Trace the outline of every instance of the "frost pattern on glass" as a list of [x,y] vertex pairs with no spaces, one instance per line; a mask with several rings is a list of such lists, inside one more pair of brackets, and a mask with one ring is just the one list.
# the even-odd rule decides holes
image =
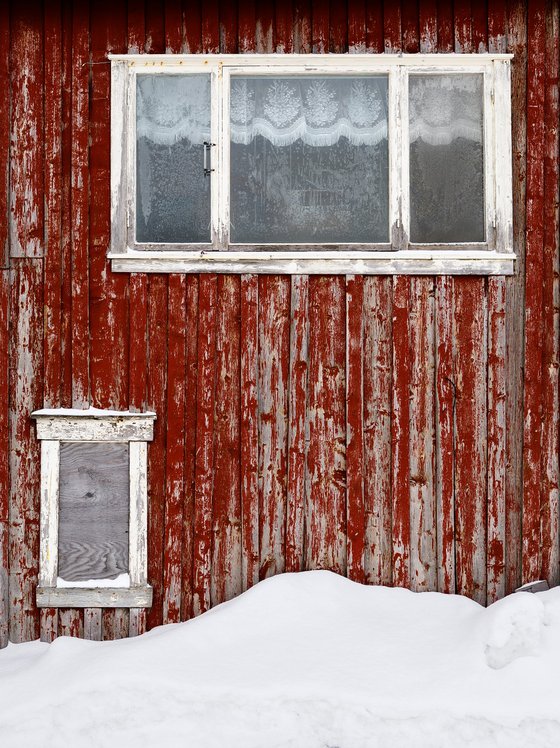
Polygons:
[[231,93],[231,241],[235,243],[371,243],[388,241],[388,151],[387,128],[387,77],[246,77],[233,79]]
[[210,75],[137,75],[137,120],[136,241],[143,243],[150,242],[181,243],[210,242],[210,179],[203,174],[204,152],[203,142],[210,140]]
[[483,142],[483,76],[479,74],[456,74],[452,75],[410,75],[409,85],[411,241],[418,243],[484,242],[484,165]]

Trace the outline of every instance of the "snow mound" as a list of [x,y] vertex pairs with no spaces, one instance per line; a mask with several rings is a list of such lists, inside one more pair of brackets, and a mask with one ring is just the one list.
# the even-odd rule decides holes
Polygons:
[[326,571],[279,575],[190,622],[161,627],[135,639],[97,643],[61,637],[51,645],[38,642],[11,646],[0,652],[0,745],[4,748],[69,748],[152,745],[215,748],[430,748],[557,747],[560,743],[560,597],[557,590],[536,594],[518,593],[486,610],[472,600],[456,596],[359,585]]
[[486,613],[489,629],[485,649],[486,659],[490,667],[498,669],[505,667],[518,658],[524,656],[537,655],[540,649],[542,630],[545,619],[545,608],[542,601],[534,594],[521,592],[507,597],[495,603],[489,607]]

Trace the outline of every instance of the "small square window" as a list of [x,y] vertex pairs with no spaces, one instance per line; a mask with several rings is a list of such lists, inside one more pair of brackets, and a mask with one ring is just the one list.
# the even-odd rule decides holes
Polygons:
[[147,581],[147,442],[152,439],[155,414],[89,410],[81,411],[59,409],[35,411],[32,416],[37,421],[37,435],[41,442],[41,498],[40,563],[37,603],[39,607],[150,607],[153,592]]

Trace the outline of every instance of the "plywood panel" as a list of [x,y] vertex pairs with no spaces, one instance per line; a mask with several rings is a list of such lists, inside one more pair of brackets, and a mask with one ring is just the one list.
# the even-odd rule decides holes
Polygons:
[[128,571],[129,487],[129,472],[128,445],[116,443],[80,443],[62,442],[60,449],[60,492],[58,566],[58,575],[68,581],[81,581],[93,579],[112,579]]

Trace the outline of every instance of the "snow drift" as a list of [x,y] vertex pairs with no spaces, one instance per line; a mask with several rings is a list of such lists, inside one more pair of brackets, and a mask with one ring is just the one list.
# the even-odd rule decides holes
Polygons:
[[534,595],[518,593],[486,609],[465,598],[435,593],[416,594],[406,590],[360,586],[332,573],[317,571],[273,577],[235,599],[190,622],[162,627],[136,639],[97,643],[62,637],[49,646],[39,642],[10,646],[0,653],[0,744],[5,748],[21,746],[194,746],[202,748],[268,748],[276,746],[311,748],[355,748],[484,746],[560,746],[560,588]]

